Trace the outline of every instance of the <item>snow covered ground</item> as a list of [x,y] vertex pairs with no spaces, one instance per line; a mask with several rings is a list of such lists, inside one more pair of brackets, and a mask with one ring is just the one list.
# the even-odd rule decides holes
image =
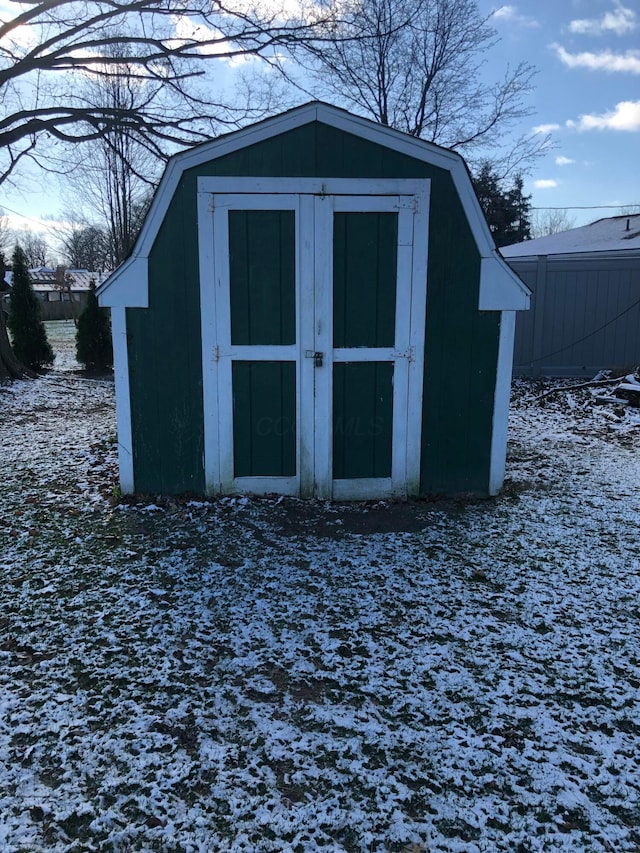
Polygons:
[[44,378],[0,389],[0,571],[0,850],[5,851],[406,851],[640,851],[640,545],[637,533],[640,501],[639,422],[632,412],[615,421],[593,406],[589,389],[538,398],[549,385],[520,380],[514,387],[508,480],[504,495],[491,501],[336,507],[286,500],[159,501],[116,505],[113,388],[109,381],[83,379],[69,354]]

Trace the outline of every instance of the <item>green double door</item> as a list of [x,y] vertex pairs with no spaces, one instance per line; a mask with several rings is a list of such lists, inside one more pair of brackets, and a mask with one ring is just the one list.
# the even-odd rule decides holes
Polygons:
[[209,493],[277,493],[339,500],[381,498],[418,493],[426,273],[426,212],[419,210],[425,199],[414,194],[263,193],[215,193],[209,206],[209,223],[201,231],[206,476]]

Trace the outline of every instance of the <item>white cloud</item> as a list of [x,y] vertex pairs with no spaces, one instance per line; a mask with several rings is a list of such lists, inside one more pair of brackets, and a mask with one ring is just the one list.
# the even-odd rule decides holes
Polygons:
[[54,220],[52,221],[42,217],[37,216],[25,215],[13,211],[9,211],[0,207],[0,215],[4,215],[6,227],[17,232],[31,230],[39,236],[47,236],[46,232],[56,233],[65,228],[68,224],[61,221]]
[[637,25],[637,17],[635,12],[631,9],[623,6],[620,2],[616,2],[614,10],[606,13],[601,19],[578,19],[570,21],[569,30],[575,34],[598,35],[612,32],[618,35],[623,35],[634,30]]
[[577,122],[570,120],[566,122],[567,127],[573,128],[579,131],[600,130],[610,130],[630,132],[640,131],[640,101],[624,101],[617,104],[614,110],[598,115],[594,114],[582,114]]
[[556,165],[560,166],[564,166],[574,164],[576,161],[573,159],[560,155],[555,158]]
[[516,14],[515,6],[505,5],[500,7],[493,12],[493,17],[498,18],[496,19],[511,20]]
[[539,179],[539,180],[534,181],[533,187],[537,189],[543,189],[554,188],[558,186],[558,181],[551,179]]
[[545,124],[538,125],[533,128],[533,133],[540,134],[547,134],[553,131],[560,129],[560,125],[555,123],[549,123]]
[[550,46],[556,53],[561,62],[570,68],[586,68],[590,70],[601,70],[611,72],[625,72],[640,74],[640,50],[629,50],[624,53],[617,53],[610,51],[570,53],[560,45],[555,43]]
[[515,6],[511,5],[504,5],[495,10],[492,14],[495,19],[527,27],[536,27],[540,26],[539,22],[533,18],[520,14]]

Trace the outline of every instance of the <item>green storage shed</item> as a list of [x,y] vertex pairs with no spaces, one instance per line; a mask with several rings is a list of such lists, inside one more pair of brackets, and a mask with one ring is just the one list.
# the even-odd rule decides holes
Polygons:
[[496,494],[504,477],[515,311],[528,308],[530,292],[497,253],[463,160],[454,153],[316,101],[188,150],[170,160],[131,257],[99,289],[100,304],[111,306],[121,487],[124,493],[283,494],[341,500],[465,493]]

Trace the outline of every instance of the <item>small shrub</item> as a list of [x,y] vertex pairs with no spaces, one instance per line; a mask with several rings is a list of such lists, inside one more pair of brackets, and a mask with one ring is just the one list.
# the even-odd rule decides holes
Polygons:
[[78,361],[90,370],[103,371],[113,366],[113,354],[110,325],[107,309],[100,308],[97,300],[95,282],[91,281],[87,302],[79,318],[76,336],[76,356]]

